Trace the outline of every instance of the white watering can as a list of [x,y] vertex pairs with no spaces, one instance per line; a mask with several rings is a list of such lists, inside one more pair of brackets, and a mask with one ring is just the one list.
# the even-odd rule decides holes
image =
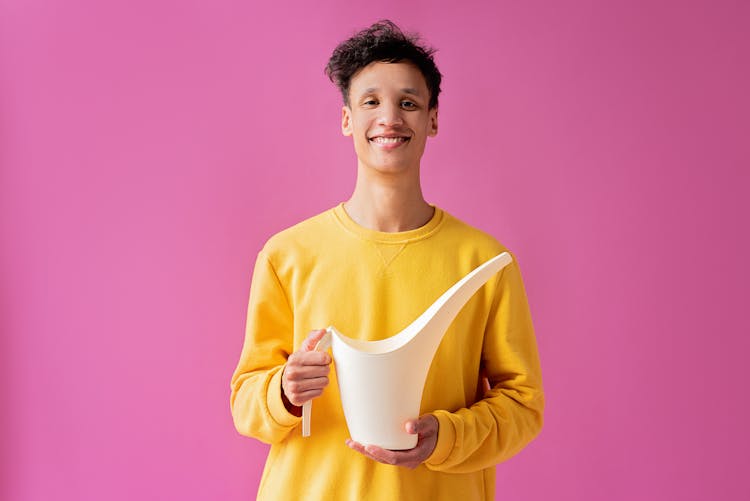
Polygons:
[[[458,313],[479,288],[513,259],[508,252],[503,252],[474,269],[444,293],[423,313],[399,334],[377,341],[363,341],[344,336],[331,325],[314,350],[324,351],[331,347],[346,421],[352,439],[366,445],[376,445],[386,449],[397,450],[411,449],[417,445],[418,436],[404,431],[404,424],[407,420],[418,418],[424,385],[430,365],[444,334]],[[302,436],[310,436],[311,400],[303,404],[302,422]]]

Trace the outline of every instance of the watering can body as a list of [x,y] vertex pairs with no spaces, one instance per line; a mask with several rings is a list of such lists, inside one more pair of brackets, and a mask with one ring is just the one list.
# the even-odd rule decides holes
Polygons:
[[[451,322],[478,289],[513,259],[505,252],[480,265],[456,283],[436,300],[432,305],[406,328],[394,336],[377,341],[365,341],[349,338],[330,326],[320,348],[331,346],[344,415],[352,439],[364,444],[371,444],[393,450],[411,449],[416,446],[418,435],[405,433],[404,422],[419,416],[424,384],[435,353]],[[303,415],[303,434],[309,433],[310,406]]]

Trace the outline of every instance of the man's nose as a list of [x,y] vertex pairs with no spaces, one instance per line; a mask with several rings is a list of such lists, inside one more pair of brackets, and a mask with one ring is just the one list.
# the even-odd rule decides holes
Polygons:
[[404,121],[403,120],[402,111],[400,107],[396,105],[385,105],[381,107],[381,112],[379,116],[378,124],[382,126],[394,126],[403,125]]

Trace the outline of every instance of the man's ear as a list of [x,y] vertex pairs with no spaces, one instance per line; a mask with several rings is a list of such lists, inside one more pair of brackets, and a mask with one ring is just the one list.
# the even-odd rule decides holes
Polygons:
[[342,129],[342,134],[345,136],[350,136],[353,134],[352,127],[352,122],[351,111],[348,106],[342,106],[342,121],[341,125]]
[[430,111],[430,124],[428,132],[428,136],[435,136],[438,131],[438,108],[436,107]]

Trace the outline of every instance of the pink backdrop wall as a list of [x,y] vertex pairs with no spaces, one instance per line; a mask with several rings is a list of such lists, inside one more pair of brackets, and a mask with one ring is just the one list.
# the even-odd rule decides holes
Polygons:
[[0,363],[0,497],[4,500],[253,499],[266,452],[265,446],[235,433],[228,408],[229,379],[241,349],[247,295],[255,254],[270,234],[348,198],[354,183],[355,159],[351,142],[339,132],[340,97],[321,71],[335,43],[380,17],[389,17],[439,47],[437,59],[445,78],[440,134],[430,142],[423,163],[425,197],[495,236],[519,255],[535,320],[549,405],[542,435],[521,454],[498,467],[498,500],[749,499],[748,468],[748,278],[748,95],[748,3],[727,1],[505,2],[395,2],[250,2],[2,0],[0,16]]

